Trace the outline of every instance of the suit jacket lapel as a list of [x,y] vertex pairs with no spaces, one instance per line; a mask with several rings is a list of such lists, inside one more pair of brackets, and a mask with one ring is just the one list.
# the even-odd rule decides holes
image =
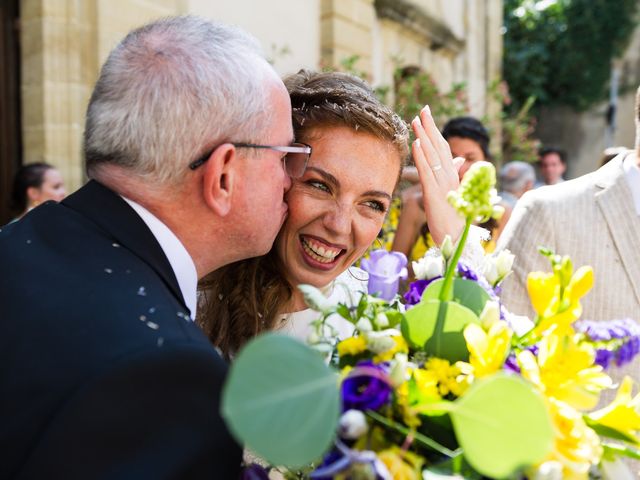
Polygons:
[[617,159],[611,161],[609,165],[602,169],[602,178],[596,182],[595,200],[602,213],[612,237],[620,258],[623,259],[623,265],[633,287],[636,298],[640,303],[640,256],[638,252],[640,244],[640,219],[636,213],[631,192],[627,183],[622,165],[624,155],[620,155]]
[[88,218],[107,234],[120,244],[130,250],[155,270],[177,299],[187,308],[174,272],[167,258],[159,244],[145,223],[131,207],[117,194],[97,182],[92,180],[76,192],[65,199],[62,203]]

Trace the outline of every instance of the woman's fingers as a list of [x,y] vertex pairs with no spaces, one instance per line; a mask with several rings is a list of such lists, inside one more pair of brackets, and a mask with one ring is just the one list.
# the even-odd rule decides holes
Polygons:
[[456,173],[451,162],[452,155],[447,141],[442,136],[431,114],[428,104],[420,111],[420,119],[423,128],[430,141],[437,153],[444,170],[449,177]]
[[423,151],[421,139],[419,138],[412,143],[412,152],[414,161],[423,190],[436,182],[434,177],[434,173],[431,167],[428,163],[427,159]]
[[421,123],[420,119],[417,116],[412,122],[412,127],[417,139],[420,140],[419,145],[424,156],[426,162],[434,174],[443,168],[442,161],[439,154],[426,133]]

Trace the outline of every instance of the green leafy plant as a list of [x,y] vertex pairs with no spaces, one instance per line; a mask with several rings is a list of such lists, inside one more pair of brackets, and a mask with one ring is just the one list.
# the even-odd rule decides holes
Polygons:
[[605,98],[610,72],[611,60],[623,52],[637,23],[638,0],[567,0],[545,1],[523,0],[504,0],[504,46],[503,71],[513,96],[512,113],[519,112],[531,96],[537,98],[538,105],[566,105],[578,110],[584,110]]

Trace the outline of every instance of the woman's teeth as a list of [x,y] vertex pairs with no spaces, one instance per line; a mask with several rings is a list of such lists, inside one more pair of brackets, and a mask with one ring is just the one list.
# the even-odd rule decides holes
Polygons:
[[321,263],[329,263],[335,260],[335,257],[343,250],[339,249],[335,249],[324,247],[310,239],[302,238],[302,244],[305,251],[310,257],[317,261]]

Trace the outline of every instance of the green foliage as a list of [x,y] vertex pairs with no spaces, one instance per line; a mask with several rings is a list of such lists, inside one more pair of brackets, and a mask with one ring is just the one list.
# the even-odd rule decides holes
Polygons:
[[292,337],[270,333],[256,338],[246,345],[232,363],[222,396],[222,414],[235,437],[254,452],[274,465],[284,465],[297,468],[309,464],[323,455],[333,442],[340,406],[336,374],[324,362],[319,354]]
[[[392,60],[397,66],[394,72],[394,95],[392,107],[408,124],[427,103],[437,124],[441,129],[449,119],[460,116],[469,115],[467,85],[463,82],[453,84],[448,92],[442,92],[430,74],[416,67],[400,67],[403,63],[401,59],[396,58]],[[526,161],[531,163],[536,161],[540,142],[532,137],[536,121],[529,113],[536,97],[530,96],[526,104],[518,111],[511,113],[509,106],[511,102],[506,83],[497,78],[490,85],[486,94],[503,107],[495,117],[486,116],[479,120],[490,130],[492,125],[499,123],[502,127],[502,143],[499,151],[492,152],[494,158],[498,163],[516,160]],[[342,59],[339,66],[325,69],[344,71],[369,81],[368,75],[357,67],[360,56],[355,55]],[[376,96],[387,104],[392,87],[387,84],[375,88]]]
[[543,2],[531,0],[504,0],[504,23],[505,27],[504,44],[503,71],[514,101],[511,110],[516,113],[525,105],[531,96],[535,97],[539,105],[565,105],[581,111],[605,98],[612,59],[622,54],[636,25],[638,0],[560,0]]
[[[538,151],[540,147],[540,141],[533,137],[535,126],[535,118],[531,114],[531,110],[536,100],[535,96],[529,96],[522,107],[516,113],[510,113],[511,99],[506,82],[496,79],[489,87],[488,94],[503,107],[499,114],[499,120],[502,128],[501,151],[494,154],[495,159],[500,163],[505,163],[509,161],[522,161],[532,163],[538,161]],[[491,125],[486,117],[483,122]]]
[[409,122],[418,114],[425,104],[429,104],[433,116],[437,125],[442,126],[448,120],[455,117],[469,114],[467,92],[465,83],[454,83],[448,93],[441,92],[430,74],[415,68],[396,68],[394,73],[395,91],[395,110],[405,121]]
[[497,374],[487,378],[477,381],[466,394],[456,400],[450,414],[457,438],[464,452],[465,458],[476,471],[491,478],[507,478],[526,465],[532,465],[542,460],[552,450],[554,434],[550,417],[542,395],[528,382],[514,375]]

